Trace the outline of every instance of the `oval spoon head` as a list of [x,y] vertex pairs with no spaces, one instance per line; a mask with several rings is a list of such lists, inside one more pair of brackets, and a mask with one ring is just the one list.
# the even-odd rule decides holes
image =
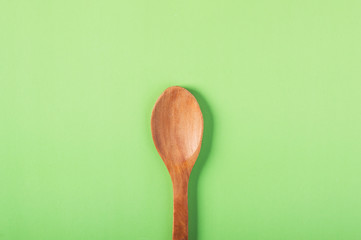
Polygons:
[[151,124],[151,129],[154,143],[159,154],[170,172],[175,168],[188,168],[190,172],[199,154],[200,150],[203,132],[203,117],[198,103],[194,96],[188,91],[182,87],[174,86],[166,89],[158,99],[152,111]]

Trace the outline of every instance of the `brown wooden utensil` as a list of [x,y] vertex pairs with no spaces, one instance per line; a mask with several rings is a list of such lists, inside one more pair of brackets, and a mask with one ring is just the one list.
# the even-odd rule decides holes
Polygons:
[[202,140],[203,130],[203,117],[198,103],[194,96],[188,91],[182,87],[174,86],[166,89],[161,95],[156,102],[152,112],[151,123],[151,129],[154,143],[158,152],[165,164],[170,174],[173,185],[173,199],[174,203],[173,212],[173,240],[188,240],[188,184],[191,171],[199,154]]

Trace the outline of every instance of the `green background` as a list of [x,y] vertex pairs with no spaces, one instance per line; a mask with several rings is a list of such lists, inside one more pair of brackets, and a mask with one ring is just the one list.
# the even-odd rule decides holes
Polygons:
[[305,240],[361,239],[361,1],[265,1],[208,1],[174,0],[148,1],[144,0],[126,1],[107,0],[99,1],[62,0],[56,1],[35,0],[21,1],[0,0],[0,240],[95,240],[116,239],[147,240],[172,239],[172,187],[169,175],[153,144],[150,129],[150,116],[153,105],[163,90],[174,84],[188,88],[198,99],[205,118],[205,130],[202,150],[191,176],[189,193],[190,239]]

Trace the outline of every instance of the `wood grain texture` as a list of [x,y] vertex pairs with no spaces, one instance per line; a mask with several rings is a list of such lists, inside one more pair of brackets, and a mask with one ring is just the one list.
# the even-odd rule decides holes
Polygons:
[[175,86],[166,89],[158,99],[153,109],[151,120],[151,128],[154,143],[158,152],[165,164],[170,174],[173,185],[173,199],[174,203],[173,216],[173,240],[188,240],[188,184],[191,171],[199,154],[203,135],[203,117],[198,103],[194,96],[188,91],[181,87]]

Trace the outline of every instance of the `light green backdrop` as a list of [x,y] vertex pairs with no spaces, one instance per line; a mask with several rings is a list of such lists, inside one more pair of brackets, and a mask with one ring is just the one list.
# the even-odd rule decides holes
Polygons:
[[205,117],[205,131],[202,151],[191,177],[189,194],[190,240],[242,239],[257,240],[361,240],[361,1],[236,1],[146,0],[124,1],[37,0],[12,1],[0,0],[0,240],[170,240],[172,232],[172,187],[169,175],[153,144],[150,129],[150,117],[153,104],[165,88],[174,85],[186,87],[198,98]]

